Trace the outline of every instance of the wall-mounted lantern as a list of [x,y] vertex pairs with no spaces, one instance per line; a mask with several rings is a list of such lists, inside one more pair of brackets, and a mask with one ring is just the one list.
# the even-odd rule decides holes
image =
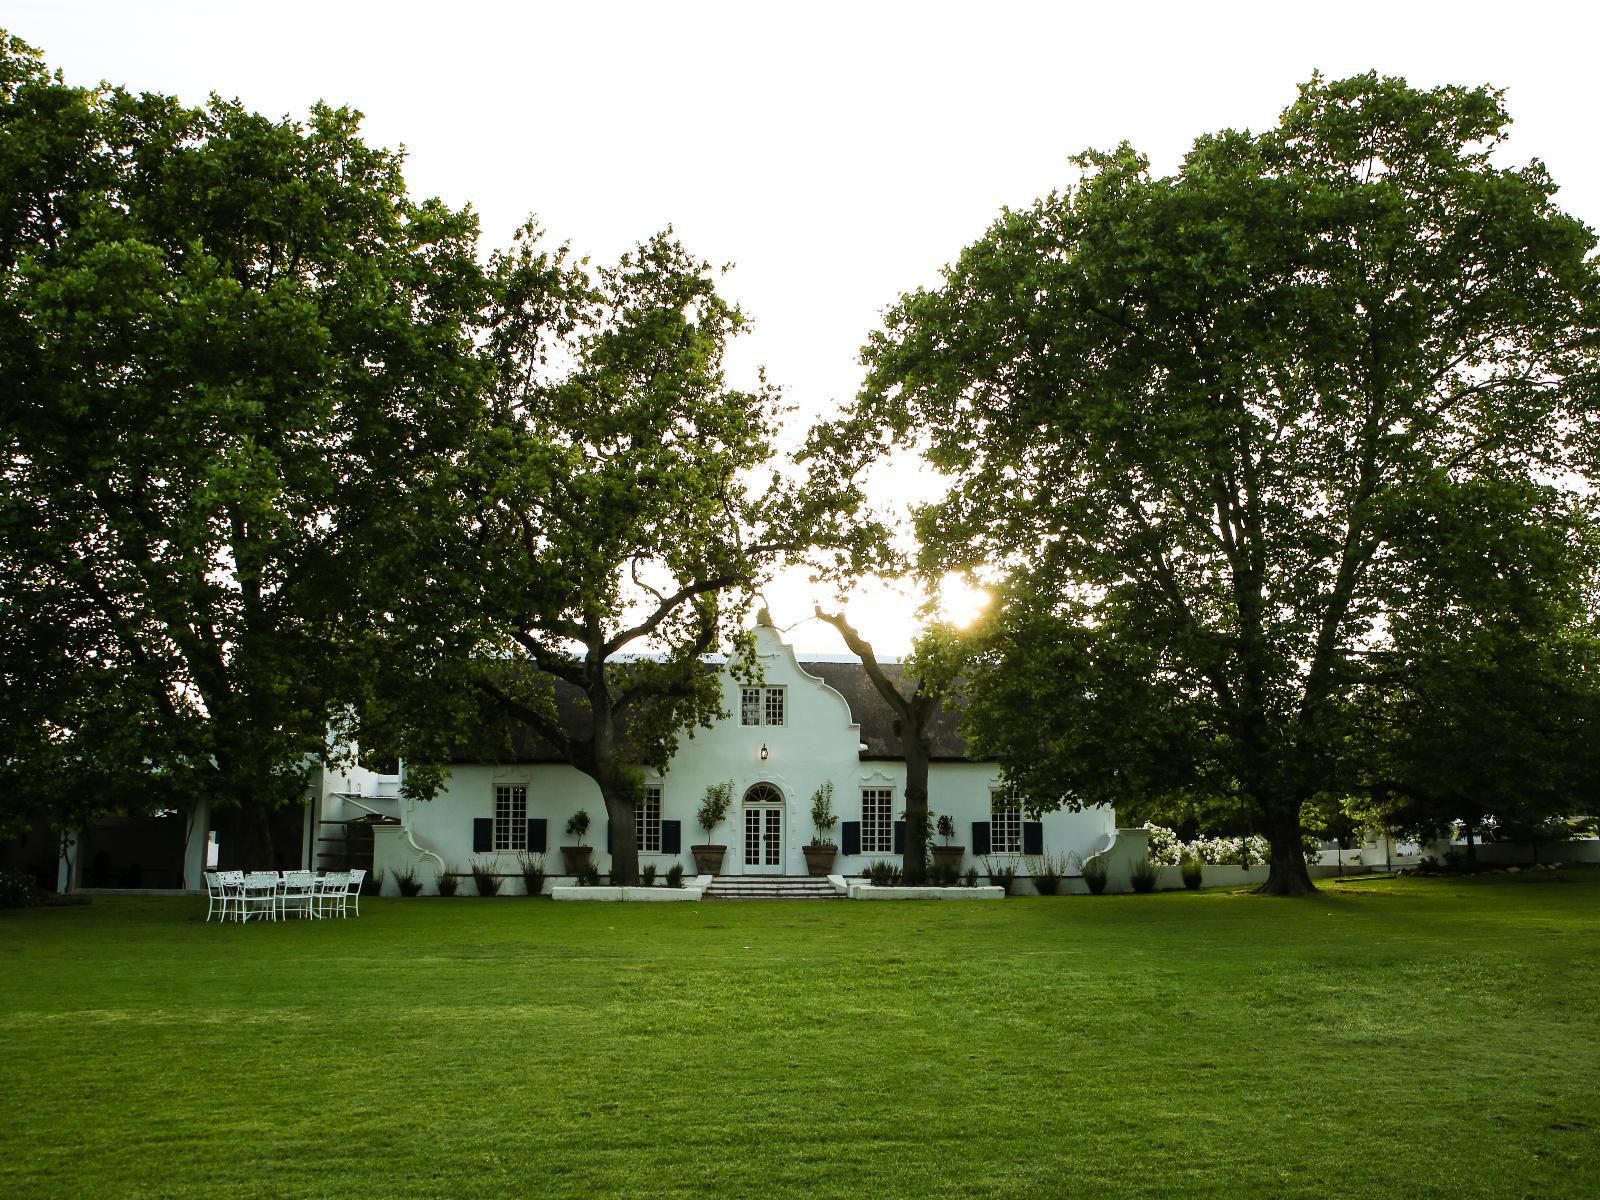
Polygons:
[[769,759],[769,750],[764,742],[759,749],[759,757],[760,761],[765,762]]

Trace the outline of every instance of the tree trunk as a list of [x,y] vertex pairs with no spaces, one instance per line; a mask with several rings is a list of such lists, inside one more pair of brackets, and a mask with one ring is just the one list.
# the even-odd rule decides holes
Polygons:
[[907,885],[918,885],[926,881],[928,853],[927,843],[928,789],[929,759],[923,747],[920,728],[914,737],[903,737],[906,767],[905,802],[905,837],[903,851],[902,877]]
[[636,816],[637,799],[633,788],[624,780],[614,780],[607,784],[602,784],[601,789],[610,826],[611,849],[610,882],[614,885],[631,885],[637,881],[639,874]]
[[275,870],[276,866],[270,817],[271,809],[263,798],[253,795],[240,798],[236,824],[235,848],[233,858],[237,868],[247,870]]
[[1267,881],[1257,890],[1259,894],[1281,896],[1303,896],[1316,892],[1305,861],[1300,822],[1300,803],[1296,801],[1283,801],[1267,810],[1270,851],[1270,867]]

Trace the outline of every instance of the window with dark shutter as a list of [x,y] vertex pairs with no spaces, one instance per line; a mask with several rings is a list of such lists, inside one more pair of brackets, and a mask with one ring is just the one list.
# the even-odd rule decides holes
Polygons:
[[997,854],[1016,854],[1023,853],[1021,799],[1013,788],[1006,787],[992,791],[991,832],[992,851]]
[[891,788],[879,787],[862,788],[861,853],[889,853],[892,845],[892,826],[893,792]]
[[480,848],[484,850],[526,850],[526,825],[527,787],[523,785],[495,785],[495,803],[491,845]]
[[660,785],[647,785],[636,809],[636,843],[639,853],[659,853],[663,851],[661,810],[662,800],[662,789]]

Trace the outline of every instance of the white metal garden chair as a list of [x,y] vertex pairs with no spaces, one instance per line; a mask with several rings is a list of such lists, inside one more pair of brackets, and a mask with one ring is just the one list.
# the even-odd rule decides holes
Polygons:
[[362,887],[367,874],[366,869],[354,869],[349,873],[350,877],[346,890],[344,899],[340,906],[340,916],[348,915],[347,908],[353,901],[355,915],[359,917],[359,903]]
[[317,882],[315,896],[315,915],[319,917],[327,917],[338,914],[342,916],[342,908],[350,878],[350,872],[326,872]]
[[208,902],[206,921],[210,922],[215,914],[220,923],[226,921],[228,913],[228,893],[224,886],[220,873],[216,871],[205,871],[203,874],[206,886]]
[[246,922],[253,918],[277,919],[279,902],[279,876],[277,872],[248,872],[244,876],[242,889],[239,898],[239,920]]
[[317,882],[315,872],[307,870],[298,870],[285,873],[284,884],[280,900],[280,912],[285,918],[291,910],[304,918],[317,917],[316,898]]
[[[244,872],[236,870],[228,870],[211,873],[216,875],[220,894],[220,920],[242,920],[242,896],[245,878]],[[208,878],[208,891],[210,882]]]

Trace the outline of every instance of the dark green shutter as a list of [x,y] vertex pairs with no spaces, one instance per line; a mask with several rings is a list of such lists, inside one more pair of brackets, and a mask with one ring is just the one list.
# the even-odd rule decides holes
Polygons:
[[527,823],[527,848],[530,852],[543,853],[547,848],[547,820],[543,818],[528,818]]
[[661,836],[662,854],[679,854],[681,850],[681,821],[665,821],[661,822]]
[[861,851],[861,823],[857,821],[843,821],[841,825],[842,854],[847,855],[858,855]]
[[1030,855],[1042,855],[1044,851],[1043,829],[1041,822],[1023,822],[1022,831],[1023,853]]
[[972,839],[973,847],[972,852],[974,856],[981,856],[991,854],[991,823],[986,821],[980,822],[974,821],[972,825]]
[[478,818],[473,820],[473,853],[486,852],[491,852],[493,847],[493,818]]
[[895,821],[893,827],[893,854],[904,854],[906,825],[904,821]]
[[606,827],[606,850],[608,854],[613,852],[612,826],[608,820]]

